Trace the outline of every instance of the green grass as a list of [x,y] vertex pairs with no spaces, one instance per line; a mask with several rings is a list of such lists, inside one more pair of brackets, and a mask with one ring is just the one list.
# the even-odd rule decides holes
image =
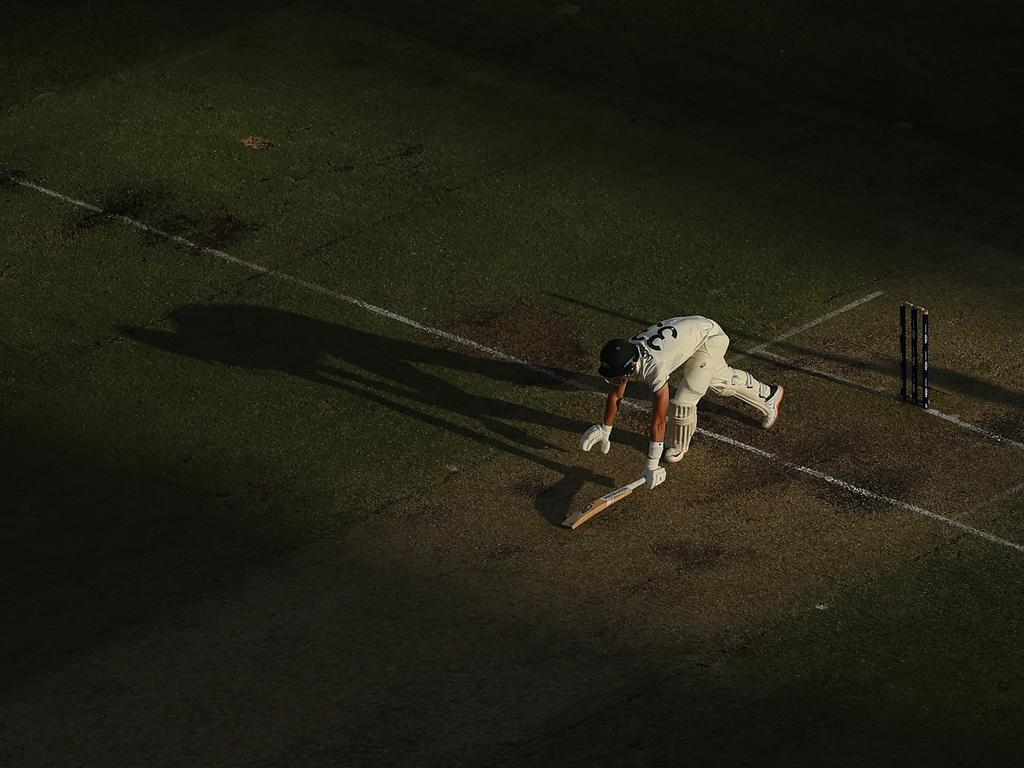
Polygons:
[[[557,14],[555,4],[305,4],[46,4],[15,10],[0,31],[0,416],[5,498],[2,509],[4,708],[16,722],[45,722],[62,684],[114,720],[138,726],[116,758],[144,762],[146,741],[209,728],[194,761],[214,764],[242,743],[273,742],[257,760],[309,764],[365,747],[367,760],[622,764],[735,763],[831,764],[995,761],[1017,750],[1019,557],[905,513],[879,508],[704,438],[664,495],[640,494],[573,537],[553,526],[569,509],[639,470],[644,421],[624,417],[607,461],[575,452],[575,438],[599,413],[598,399],[339,300],[42,195],[6,178],[21,179],[591,382],[594,352],[604,340],[666,316],[700,312],[721,321],[739,347],[753,346],[877,289],[886,298],[777,347],[798,361],[891,390],[892,303],[907,296],[933,307],[936,377],[941,406],[1020,440],[1018,259],[1011,219],[1012,171],[980,168],[955,151],[888,127],[892,104],[859,98],[889,64],[911,79],[947,27],[902,52],[887,38],[844,49],[833,71],[864,75],[838,105],[825,106],[790,59],[766,81],[754,70],[772,56],[777,34],[814,42],[799,55],[819,60],[866,17],[834,26],[806,3],[751,17],[734,4],[687,8],[600,2]],[[753,359],[750,368],[790,386],[788,426],[764,435],[730,405],[710,405],[701,424],[792,459],[1020,541],[1014,501],[971,510],[1023,478],[1018,456],[890,401]],[[38,738],[38,762],[79,761],[112,733],[72,708],[63,747]],[[173,692],[118,716],[122,700],[90,676],[109,665],[135,690]],[[264,716],[221,721],[253,697],[268,701]],[[954,168],[956,195],[925,183],[936,168]],[[271,141],[264,151],[242,145],[249,135]],[[929,109],[931,80],[914,109]]]
[[988,546],[963,540],[913,562],[881,572],[830,595],[822,595],[819,609],[808,605],[796,616],[751,638],[743,648],[723,658],[708,675],[689,670],[671,675],[608,712],[599,712],[528,750],[529,757],[515,764],[618,765],[626,762],[647,765],[671,765],[689,759],[710,764],[832,765],[962,765],[1011,763],[1021,747],[1021,700],[1015,674],[1023,659],[1014,638],[1020,633],[1020,619],[1010,607],[1021,597],[1018,555],[992,552]]

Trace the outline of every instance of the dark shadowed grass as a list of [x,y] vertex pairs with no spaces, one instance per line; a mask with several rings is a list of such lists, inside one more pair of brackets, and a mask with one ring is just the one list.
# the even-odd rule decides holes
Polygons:
[[[46,728],[57,711],[71,739],[20,737],[40,755],[154,764],[188,753],[192,764],[337,764],[356,748],[366,764],[661,764],[734,762],[836,764],[997,761],[1018,747],[1017,559],[918,519],[702,438],[661,495],[641,494],[572,537],[554,528],[566,512],[639,471],[646,439],[643,417],[621,420],[609,458],[579,455],[575,438],[600,412],[600,400],[338,301],[125,226],[127,216],[590,381],[600,342],[666,316],[696,312],[717,318],[748,348],[879,288],[887,298],[781,345],[776,351],[880,387],[891,386],[892,303],[909,294],[936,314],[935,378],[947,403],[997,429],[1019,429],[1019,258],[927,222],[929,217],[1013,246],[1014,173],[978,165],[933,138],[997,157],[1020,102],[992,101],[982,123],[960,130],[979,102],[1017,77],[972,64],[951,80],[930,60],[954,39],[975,52],[1006,35],[984,3],[956,35],[960,10],[939,7],[924,25],[913,5],[879,14],[794,1],[756,13],[741,4],[595,3],[559,12],[554,3],[458,3],[54,4],[20,5],[0,31],[0,395],[3,399],[5,680],[14,722]],[[732,402],[702,404],[702,425],[873,489],[953,515],[1021,480],[1020,458],[877,396],[754,357],[748,367],[788,386],[787,417],[769,434]],[[98,215],[37,194],[16,181],[34,181],[102,208]],[[1020,526],[991,510],[974,522],[1018,542]]]
[[547,741],[524,751],[530,754],[515,765],[545,765],[556,759],[566,765],[671,765],[689,759],[716,765],[746,764],[799,766],[863,764],[867,758],[874,765],[989,765],[1013,762],[1023,743],[1019,724],[1024,716],[1017,673],[1024,659],[1016,639],[1022,630],[1020,615],[1008,607],[1023,597],[1019,555],[988,552],[986,547],[964,540],[831,594],[824,594],[798,616],[756,636],[721,659],[714,676],[723,689],[708,691],[684,674],[644,691],[616,709],[552,734]]

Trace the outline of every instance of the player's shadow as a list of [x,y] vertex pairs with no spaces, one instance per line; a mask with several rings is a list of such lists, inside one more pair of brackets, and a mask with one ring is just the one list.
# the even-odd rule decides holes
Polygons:
[[[614,488],[612,479],[570,462],[577,437],[590,424],[544,410],[474,392],[454,382],[475,375],[503,383],[560,389],[567,385],[513,362],[492,359],[379,335],[279,309],[247,305],[197,305],[179,308],[168,317],[174,330],[121,327],[118,332],[139,342],[192,358],[246,369],[279,371],[345,392],[394,411],[430,427],[444,429],[490,449],[497,449],[562,474],[562,480],[536,494],[535,507],[548,522],[559,523],[569,513],[569,505],[586,482]],[[415,434],[376,439],[415,451]],[[572,436],[554,443],[538,436],[537,432],[562,431]],[[616,437],[641,448],[642,437],[622,430]],[[564,371],[551,371],[564,379],[575,375]]]

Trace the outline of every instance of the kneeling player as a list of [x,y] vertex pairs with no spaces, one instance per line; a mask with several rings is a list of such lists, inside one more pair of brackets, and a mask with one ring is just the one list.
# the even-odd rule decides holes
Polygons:
[[[647,463],[644,473],[646,488],[651,489],[665,480],[665,470],[659,462],[676,463],[685,455],[697,425],[697,404],[708,390],[717,395],[737,398],[757,409],[763,416],[762,427],[770,428],[778,417],[784,391],[782,386],[759,383],[750,373],[730,367],[724,359],[730,340],[716,321],[699,316],[671,318],[648,328],[628,340],[616,339],[609,341],[601,351],[599,373],[612,387],[606,400],[603,423],[587,428],[580,440],[580,447],[586,452],[599,443],[604,454],[610,450],[610,433],[629,379],[637,375],[651,388],[653,405]],[[668,382],[670,375],[680,368],[683,372],[674,395],[670,398]]]

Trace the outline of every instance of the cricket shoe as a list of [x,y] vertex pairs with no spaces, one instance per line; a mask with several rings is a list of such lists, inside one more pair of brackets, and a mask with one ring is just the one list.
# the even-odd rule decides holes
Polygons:
[[682,460],[685,453],[680,447],[674,446],[665,449],[662,456],[662,460],[667,463],[672,464],[676,463]]
[[763,428],[767,429],[773,426],[779,415],[784,394],[784,388],[780,385],[775,385],[771,387],[771,393],[765,402],[766,406],[770,409],[762,423]]

